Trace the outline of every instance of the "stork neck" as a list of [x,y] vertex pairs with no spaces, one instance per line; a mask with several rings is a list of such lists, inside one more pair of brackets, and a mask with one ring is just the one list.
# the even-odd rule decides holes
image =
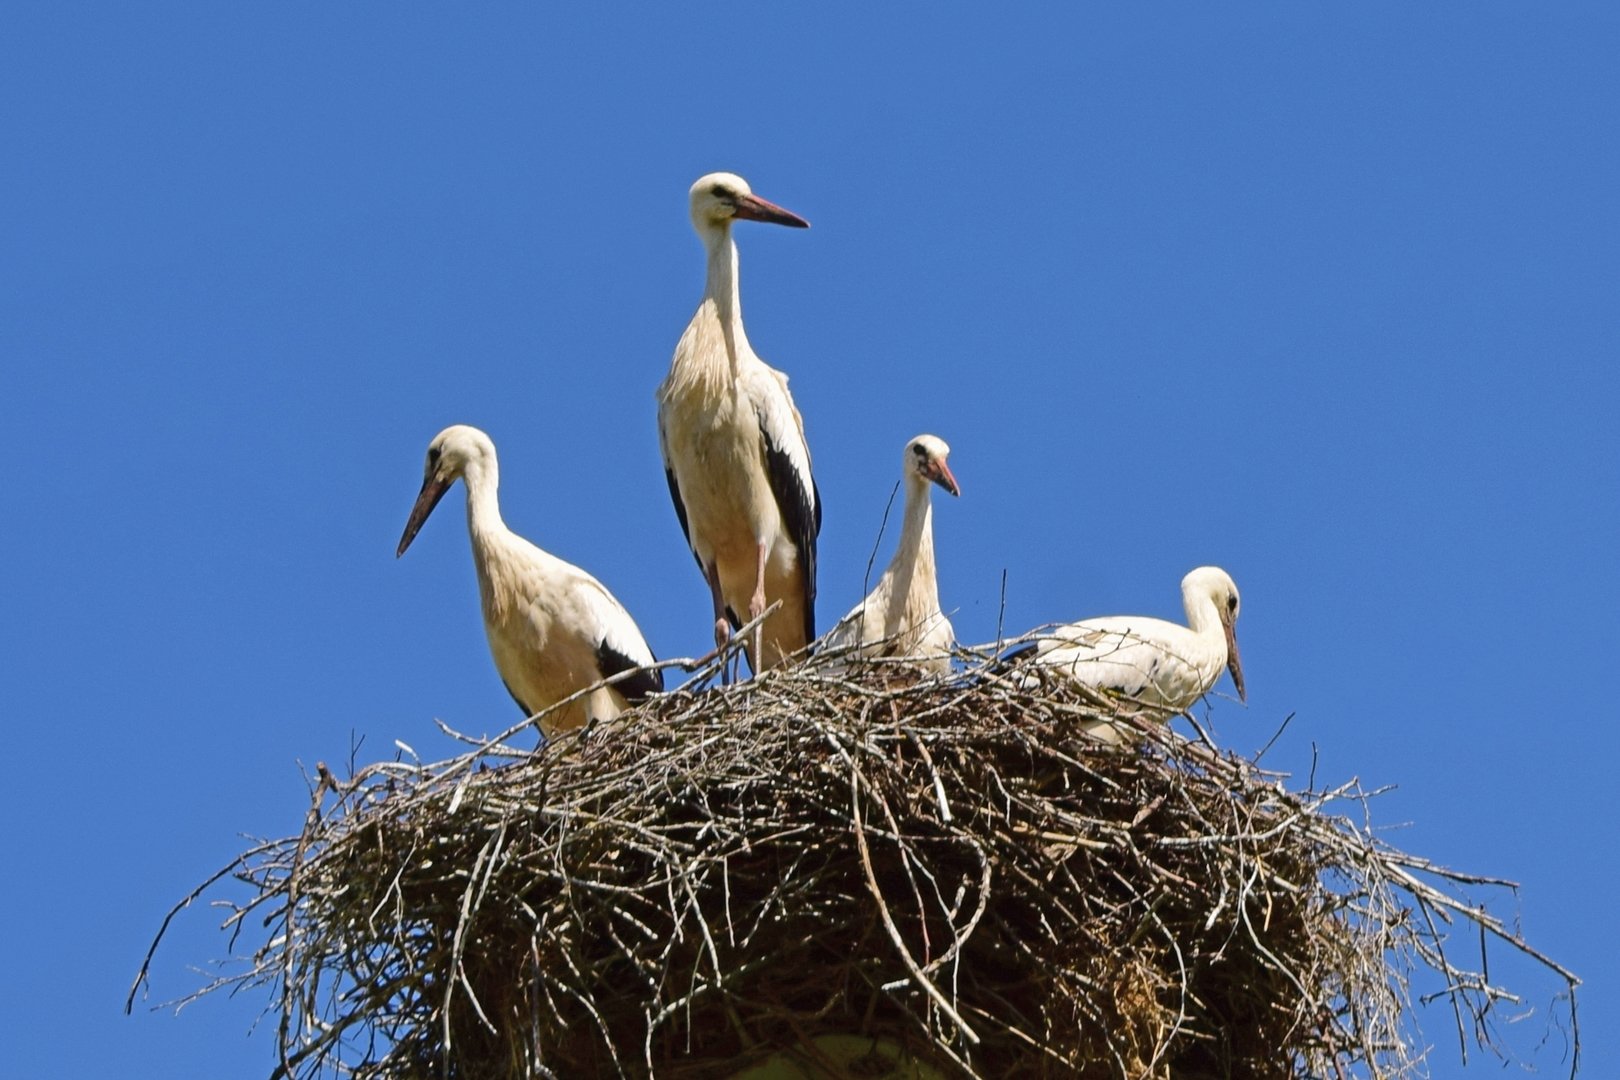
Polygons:
[[707,251],[707,271],[705,299],[712,301],[727,341],[728,351],[733,358],[749,350],[741,313],[738,253],[729,224],[714,226],[703,235]]
[[1206,594],[1186,593],[1184,597],[1184,605],[1189,628],[1201,636],[1210,637],[1221,640],[1224,648],[1224,629],[1219,611],[1213,599]]
[[901,533],[890,570],[895,579],[897,598],[909,594],[913,582],[919,579],[918,569],[933,566],[934,553],[931,523],[931,499],[926,484],[908,481]]
[[468,526],[475,543],[481,543],[492,537],[507,532],[498,505],[498,467],[493,460],[471,462],[468,466],[463,477],[467,492],[467,504]]

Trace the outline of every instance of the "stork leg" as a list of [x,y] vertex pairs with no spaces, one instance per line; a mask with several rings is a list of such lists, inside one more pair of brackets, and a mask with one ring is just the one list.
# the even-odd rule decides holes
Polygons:
[[[722,654],[731,637],[731,627],[720,582],[717,563],[711,563],[705,570],[705,575],[710,586],[714,613],[714,634],[717,654]],[[723,658],[721,670],[722,684],[729,683],[731,661]]]
[[[768,549],[766,543],[760,542],[757,546],[757,568],[755,588],[749,602],[749,621],[758,620],[766,609],[765,578]],[[765,667],[763,648],[763,623],[755,627],[752,644],[753,648],[751,663],[756,675]]]

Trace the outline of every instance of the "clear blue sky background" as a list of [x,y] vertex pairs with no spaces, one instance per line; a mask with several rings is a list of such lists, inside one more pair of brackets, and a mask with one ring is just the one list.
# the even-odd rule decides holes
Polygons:
[[[298,765],[388,756],[399,738],[429,757],[450,752],[432,719],[483,732],[515,719],[483,641],[458,492],[402,561],[393,557],[431,435],[454,421],[483,426],[500,447],[508,523],[608,582],[665,657],[708,647],[708,603],[664,490],[651,397],[703,284],[685,191],[700,173],[727,168],[814,223],[810,232],[739,226],[747,325],[760,354],[792,375],[824,496],[821,625],[855,603],[904,440],[926,430],[948,439],[964,496],[936,509],[943,599],[965,641],[995,638],[1005,571],[1007,628],[1116,612],[1178,616],[1177,581],[1199,563],[1224,565],[1241,585],[1249,706],[1218,698],[1211,716],[1222,743],[1250,753],[1298,714],[1268,760],[1299,775],[1398,786],[1374,807],[1397,843],[1446,863],[1523,882],[1496,910],[1582,974],[1588,1076],[1619,1076],[1612,701],[1620,545],[1620,12],[1612,5],[1166,5],[987,13],[983,5],[686,5],[580,16],[555,5],[100,5],[17,1],[0,27],[0,412],[8,439],[3,558],[7,976],[0,984],[12,1076],[249,1077],[270,1071],[271,1032],[248,1035],[260,997],[123,1017],[122,997],[164,909],[248,842],[297,829],[306,801]],[[159,955],[152,1002],[193,989],[187,966],[224,955],[214,913],[194,910]],[[1515,1040],[1533,1053],[1555,985],[1499,952],[1491,965],[1536,1007]],[[1499,1075],[1490,1057],[1462,1069],[1444,1007],[1424,1011],[1436,1077]],[[1553,1077],[1564,1071],[1557,1034],[1532,1061]]]

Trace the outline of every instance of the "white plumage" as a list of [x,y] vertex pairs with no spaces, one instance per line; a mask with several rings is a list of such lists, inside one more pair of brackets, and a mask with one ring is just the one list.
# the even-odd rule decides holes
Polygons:
[[763,363],[752,350],[743,327],[732,221],[740,218],[807,228],[805,220],[752,194],[746,182],[731,173],[713,173],[698,180],[690,190],[691,218],[707,252],[707,279],[702,301],[677,346],[669,373],[657,392],[660,442],[670,490],[681,525],[713,598],[716,646],[727,641],[733,628],[758,617],[771,602],[782,602],[747,647],[755,671],[777,665],[814,638],[815,563],[821,511],[801,418],[788,391],[786,376]]
[[823,648],[854,648],[857,655],[916,658],[928,670],[948,672],[954,636],[951,624],[941,610],[938,597],[933,539],[930,484],[936,484],[958,497],[961,491],[947,464],[949,446],[935,436],[924,434],[910,440],[903,451],[902,472],[905,500],[900,536],[893,558],[872,591],[828,633]]
[[[1181,585],[1188,626],[1142,616],[1119,616],[1091,619],[1054,628],[1050,636],[1013,654],[1018,657],[1033,655],[1036,664],[1062,673],[1094,689],[1117,692],[1168,716],[1185,710],[1213,687],[1224,667],[1230,671],[1240,699],[1247,699],[1235,633],[1240,601],[1236,584],[1223,569],[1205,566],[1186,574]],[[1091,733],[1109,742],[1123,741],[1123,730],[1110,723],[1097,723]]]
[[531,717],[594,683],[628,670],[635,673],[609,687],[602,687],[543,718],[542,730],[548,736],[616,715],[629,705],[663,689],[662,672],[639,670],[655,663],[652,652],[626,609],[592,575],[540,549],[504,526],[498,504],[498,466],[494,444],[483,431],[458,424],[439,433],[429,446],[423,484],[396,551],[401,556],[442,497],[459,477],[466,485],[468,524],[487,638],[497,670],[518,706]]

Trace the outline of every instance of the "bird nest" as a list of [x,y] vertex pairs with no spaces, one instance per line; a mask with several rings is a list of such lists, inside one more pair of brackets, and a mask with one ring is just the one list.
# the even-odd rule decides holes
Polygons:
[[1394,849],[1365,827],[1365,795],[1358,786],[1290,793],[1277,773],[1126,715],[1142,738],[1121,749],[1082,736],[1080,726],[1118,708],[1073,686],[1019,685],[978,661],[968,675],[921,679],[901,666],[797,667],[725,687],[680,690],[527,755],[496,739],[443,763],[381,762],[340,781],[321,765],[300,835],[255,846],[175,908],[241,881],[248,894],[228,901],[233,950],[249,926],[268,926],[267,938],[193,996],[257,986],[270,991],[283,1077],[858,1076],[1305,1077],[1404,1076],[1420,1065],[1409,978],[1428,968],[1455,1010],[1459,1039],[1489,1041],[1494,1008],[1509,995],[1486,978],[1483,950],[1462,964],[1447,950],[1452,934],[1501,940],[1564,977],[1573,1056],[1575,978],[1458,892],[1463,884],[1509,884],[1451,872]]

